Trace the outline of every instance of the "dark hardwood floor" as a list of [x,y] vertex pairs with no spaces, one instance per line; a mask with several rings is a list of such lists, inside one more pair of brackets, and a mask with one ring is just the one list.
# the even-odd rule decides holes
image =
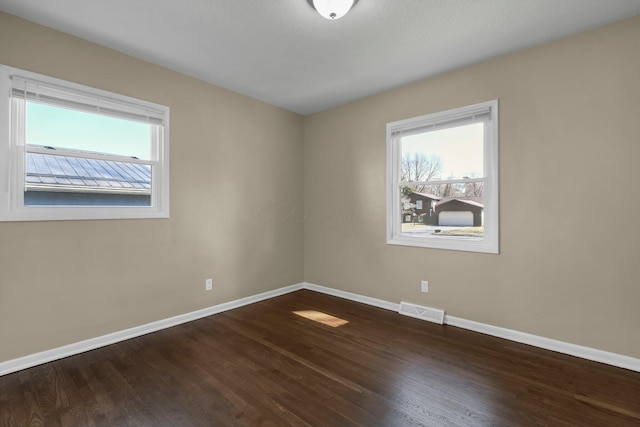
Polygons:
[[[372,307],[309,291],[301,291],[5,376],[0,377],[0,426],[11,426],[333,426],[640,426],[640,374],[452,327],[431,324]],[[316,310],[349,322],[334,328],[292,313]]]

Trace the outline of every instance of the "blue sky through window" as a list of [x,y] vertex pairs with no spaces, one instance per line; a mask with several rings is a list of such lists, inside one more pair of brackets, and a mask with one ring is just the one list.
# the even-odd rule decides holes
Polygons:
[[26,143],[30,144],[50,146],[60,148],[77,149],[126,156],[132,156],[145,160],[150,160],[150,147],[151,125],[144,123],[137,122],[90,113],[46,105],[28,101],[26,108]]

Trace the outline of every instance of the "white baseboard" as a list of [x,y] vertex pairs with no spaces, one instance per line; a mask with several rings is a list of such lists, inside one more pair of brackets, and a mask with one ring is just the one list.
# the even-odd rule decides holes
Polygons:
[[400,304],[398,304],[378,299],[344,291],[339,290],[310,283],[304,282],[303,285],[304,289],[310,290],[330,295],[350,300],[385,309],[393,311],[399,311]]
[[302,289],[304,284],[297,284],[252,296],[213,306],[203,309],[142,325],[132,328],[52,349],[0,363],[0,376],[15,372],[35,366],[119,342],[202,318],[247,305],[295,291]]
[[[444,324],[449,325],[529,345],[585,359],[640,372],[640,359],[556,340],[508,329],[451,316],[445,315]],[[361,295],[325,287],[305,282],[302,286],[306,289],[312,290],[397,312],[399,311],[400,305],[386,301]]]
[[[0,363],[0,376],[119,342],[226,311],[303,289],[311,290],[396,312],[401,308],[399,304],[362,295],[304,282],[199,310],[79,342]],[[494,336],[610,365],[640,372],[640,359],[635,358],[516,331],[447,315],[445,315],[445,324]]]
[[508,329],[451,316],[445,315],[445,324],[521,343],[581,358],[635,371],[640,372],[640,359],[583,346]]

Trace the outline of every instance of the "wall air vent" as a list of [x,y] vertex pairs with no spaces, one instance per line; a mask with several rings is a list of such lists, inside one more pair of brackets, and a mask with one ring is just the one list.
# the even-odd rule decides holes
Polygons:
[[400,314],[419,319],[428,321],[439,324],[444,324],[444,310],[421,306],[405,302],[401,302],[400,307],[399,314]]

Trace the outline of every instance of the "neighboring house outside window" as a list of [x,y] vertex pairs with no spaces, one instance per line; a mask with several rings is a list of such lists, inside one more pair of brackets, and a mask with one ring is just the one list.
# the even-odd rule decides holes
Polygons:
[[433,208],[439,199],[441,198],[433,194],[413,192],[407,195],[403,198],[405,208],[404,210],[405,214],[411,216],[407,222],[406,217],[404,223],[411,222],[416,222],[422,224],[435,224],[435,212]]
[[432,248],[494,253],[499,253],[498,182],[498,101],[491,101],[405,120],[387,124],[387,243],[392,244]]
[[0,134],[0,186],[9,190],[0,193],[0,221],[150,218],[169,218],[169,107],[5,66],[0,65],[0,94],[9,94],[7,98],[0,99],[0,126],[11,131]]

